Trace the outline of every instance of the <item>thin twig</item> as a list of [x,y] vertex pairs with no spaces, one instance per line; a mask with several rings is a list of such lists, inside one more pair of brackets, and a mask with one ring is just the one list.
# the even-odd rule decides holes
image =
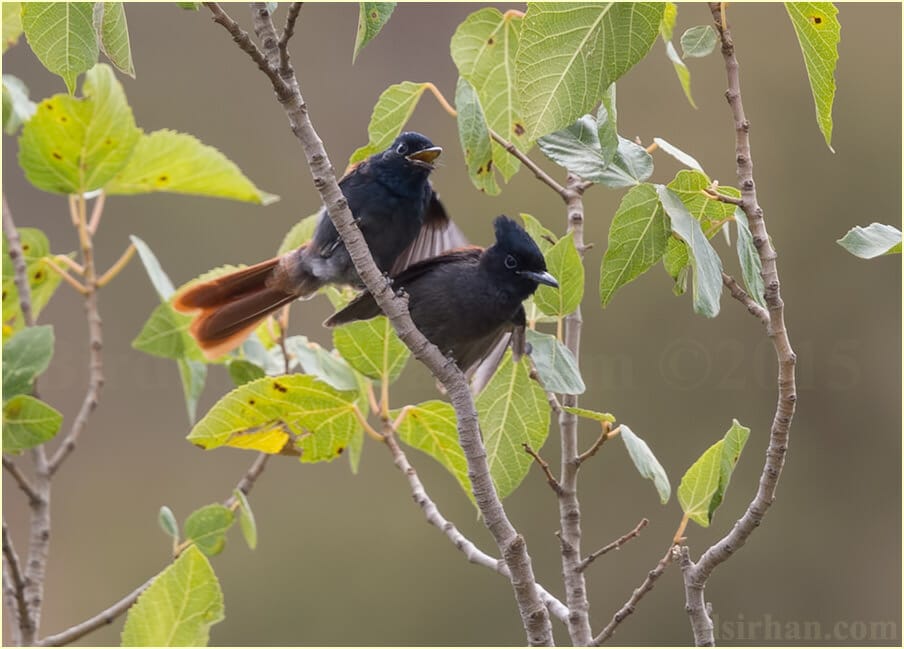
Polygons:
[[22,629],[33,628],[33,624],[25,596],[25,586],[20,562],[11,540],[5,519],[2,523],[2,549],[4,573],[4,594],[9,610],[14,614],[16,623],[14,627],[14,638],[18,645],[22,640]]
[[134,244],[130,244],[121,256],[97,281],[97,287],[103,287],[108,283],[122,271],[135,255],[136,251]]
[[85,296],[88,292],[88,289],[81,283],[70,275],[66,271],[56,264],[55,260],[49,257],[45,257],[43,261],[52,271],[56,273],[80,294]]
[[[334,170],[320,138],[313,126],[296,79],[288,83],[281,79],[276,71],[270,69],[260,52],[248,47],[249,39],[215,3],[207,3],[216,21],[227,29],[239,45],[266,73],[288,118],[291,128],[302,146],[315,185],[330,218],[344,243],[358,275],[400,337],[416,358],[426,365],[445,388],[456,413],[460,443],[466,458],[474,496],[486,526],[493,536],[511,573],[510,578],[529,645],[550,645],[553,641],[549,613],[537,593],[535,579],[525,541],[508,519],[490,476],[485,449],[480,434],[476,410],[467,380],[452,359],[447,358],[415,328],[404,300],[397,297],[375,264],[365,241],[355,222],[337,182]],[[253,12],[252,20],[267,23],[263,28],[256,26],[258,33],[275,32],[269,12]]]
[[3,456],[3,466],[12,476],[16,481],[21,490],[26,494],[30,501],[34,501],[39,499],[38,493],[25,475],[20,470],[16,464],[11,459]]
[[79,275],[84,275],[84,267],[68,256],[66,255],[56,255],[52,258],[54,262],[59,262],[67,266]]
[[8,244],[8,252],[14,268],[14,282],[17,289],[20,307],[23,314],[25,326],[33,326],[35,322],[32,309],[30,287],[28,283],[27,268],[20,238],[4,193],[2,197],[2,228]]
[[92,237],[96,234],[103,212],[105,203],[106,195],[102,190],[97,197],[94,203],[91,216],[87,226],[88,231]]
[[[456,526],[442,515],[435,503],[428,495],[416,472],[397,440],[391,424],[384,437],[384,441],[392,456],[394,463],[408,480],[415,501],[422,510],[428,523],[440,530],[466,558],[470,562],[484,567],[510,578],[510,572],[505,562],[490,556],[482,551],[470,540],[460,532]],[[569,612],[564,604],[540,585],[536,584],[538,596],[551,613],[563,622],[567,620]]]
[[720,193],[713,188],[709,188],[700,190],[703,195],[713,200],[737,206],[742,205],[742,198],[727,195]]
[[70,429],[48,463],[49,476],[53,476],[75,447],[78,439],[86,427],[89,416],[97,408],[104,383],[102,350],[103,342],[102,324],[98,304],[98,282],[95,263],[93,241],[87,222],[86,205],[84,196],[79,196],[75,202],[76,217],[83,265],[86,291],[84,298],[84,305],[89,329],[89,366],[88,387],[79,410]]
[[[765,462],[756,494],[747,509],[728,534],[706,550],[696,563],[691,560],[688,549],[682,549],[682,571],[685,588],[686,607],[697,646],[714,645],[713,623],[704,599],[704,588],[714,569],[741,548],[760,523],[774,500],[788,447],[790,427],[797,401],[795,372],[796,360],[784,321],[784,308],[776,262],[777,255],[766,228],[763,211],[758,202],[754,178],[749,136],[750,124],[745,114],[741,96],[739,66],[730,29],[726,23],[724,3],[712,2],[709,6],[713,21],[719,34],[728,83],[726,95],[735,125],[735,156],[741,196],[741,208],[747,216],[754,244],[760,257],[765,290],[764,295],[769,318],[765,324],[767,335],[772,342],[778,362],[778,398],[771,428]],[[758,310],[754,315],[764,321]]]
[[630,531],[616,540],[610,543],[585,557],[581,564],[579,570],[584,571],[594,561],[599,557],[613,550],[617,550],[626,543],[639,535],[640,531],[650,523],[647,518],[642,518],[638,525]]
[[732,276],[723,271],[722,275],[723,283],[729,291],[732,297],[737,300],[746,307],[748,311],[765,325],[769,326],[770,317],[769,312],[754,300],[740,285]]
[[634,613],[637,604],[654,586],[656,581],[663,573],[673,559],[676,549],[671,545],[666,553],[654,569],[649,572],[638,588],[633,591],[631,596],[615,614],[609,623],[598,635],[593,638],[592,646],[598,646],[610,638],[614,633],[617,627],[629,616]]
[[294,33],[296,22],[303,4],[302,2],[294,2],[290,4],[284,28],[278,43],[279,57],[279,73],[285,79],[294,76],[294,70],[290,62],[290,57],[287,46]]
[[586,451],[578,456],[576,460],[579,466],[587,460],[595,455],[604,443],[619,432],[620,426],[613,430],[611,430],[611,424],[608,422],[602,422],[601,433],[591,447]]
[[539,465],[546,477],[548,484],[557,495],[561,495],[563,489],[552,473],[548,463],[531,447],[529,443],[523,441],[522,445],[524,449],[535,461]]

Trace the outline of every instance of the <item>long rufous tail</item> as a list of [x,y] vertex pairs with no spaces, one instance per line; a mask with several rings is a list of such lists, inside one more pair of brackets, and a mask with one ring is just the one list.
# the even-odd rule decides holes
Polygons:
[[196,315],[190,327],[190,332],[196,340],[207,358],[214,359],[238,347],[254,330],[262,319],[274,311],[296,299],[299,294],[278,288],[279,282],[274,281],[280,258],[276,257],[232,273],[190,286],[176,295],[173,300],[173,306],[177,311]]

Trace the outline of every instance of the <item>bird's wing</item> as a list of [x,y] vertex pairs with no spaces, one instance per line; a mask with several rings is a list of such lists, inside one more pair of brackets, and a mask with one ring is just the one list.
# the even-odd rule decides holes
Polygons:
[[[483,249],[476,246],[469,246],[445,252],[440,255],[414,263],[393,278],[393,286],[401,288],[407,286],[443,266],[472,260],[479,257]],[[359,295],[345,307],[334,314],[324,322],[324,326],[332,327],[358,320],[367,320],[380,314],[380,310],[371,293],[365,291]]]
[[431,198],[424,217],[423,224],[416,238],[396,259],[390,271],[391,276],[396,277],[403,271],[417,262],[435,257],[447,251],[467,246],[469,242],[458,227],[450,219],[436,192],[431,187]]
[[465,372],[470,382],[471,391],[475,396],[480,393],[494,375],[500,364],[507,348],[511,345],[514,362],[518,362],[524,354],[529,353],[525,335],[526,321],[526,315],[522,306],[510,322],[492,335],[489,343],[483,341],[485,352],[478,356],[476,360],[466,365]]

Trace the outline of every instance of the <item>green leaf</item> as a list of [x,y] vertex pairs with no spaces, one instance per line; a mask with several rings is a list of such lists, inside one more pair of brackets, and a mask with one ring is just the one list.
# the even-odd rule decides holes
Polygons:
[[715,317],[719,312],[722,287],[722,262],[704,234],[700,224],[690,213],[679,197],[665,186],[657,185],[657,191],[663,208],[670,218],[673,231],[684,240],[688,246],[693,272],[693,299],[695,312],[708,317]]
[[574,311],[580,304],[583,297],[584,287],[584,268],[579,254],[575,247],[572,233],[568,233],[549,249],[545,256],[548,271],[558,280],[559,287],[540,286],[534,295],[534,301],[539,309],[548,315],[563,317]]
[[762,275],[762,262],[753,241],[746,215],[741,208],[737,207],[734,214],[735,221],[737,228],[737,239],[736,244],[742,275],[742,279],[749,295],[761,306],[766,307],[764,295],[765,290]]
[[235,489],[233,493],[239,505],[239,510],[241,514],[239,521],[241,530],[246,543],[251,550],[255,550],[257,543],[257,529],[255,519],[245,493],[239,489]]
[[653,169],[652,157],[642,146],[619,136],[616,153],[608,167],[601,173],[599,182],[608,188],[620,188],[636,186],[644,182],[652,175]]
[[536,218],[529,214],[525,213],[520,213],[524,228],[533,239],[544,255],[551,249],[558,239],[554,233],[540,223]]
[[23,30],[21,15],[22,13],[22,2],[2,2],[2,52],[5,53],[8,49],[16,44]]
[[596,119],[590,115],[584,115],[578,121],[566,128],[538,139],[539,148],[545,155],[556,163],[584,179],[597,183],[602,181],[605,171],[615,154],[615,150],[603,151],[599,137],[599,129]]
[[285,451],[291,454],[300,453],[302,462],[331,461],[344,452],[350,437],[358,428],[359,424],[354,411],[357,392],[340,392],[311,376],[293,374],[279,377],[266,377],[243,385],[222,397],[194,427],[188,437],[189,441],[206,449],[226,446],[250,449],[273,454]]
[[29,395],[21,394],[9,398],[4,380],[4,393],[2,439],[3,453],[17,453],[40,445],[52,439],[59,430],[63,419],[62,414],[47,404]]
[[663,152],[671,156],[686,166],[705,175],[702,167],[697,160],[682,150],[661,138],[655,137],[652,139]]
[[340,391],[351,391],[360,389],[359,379],[355,372],[345,359],[328,351],[315,342],[310,341],[304,336],[293,336],[286,339],[285,343],[288,353],[298,360],[306,374],[312,375]]
[[123,2],[97,2],[95,6],[95,27],[101,49],[114,66],[122,72],[134,78],[135,74],[130,45],[130,40],[127,22]]
[[168,302],[163,302],[156,307],[138,335],[132,342],[132,346],[137,350],[153,355],[164,358],[202,361],[205,357],[189,332],[192,317],[188,315],[177,313]]
[[42,63],[49,71],[62,77],[71,95],[75,92],[77,76],[93,67],[98,59],[98,45],[93,24],[94,3],[76,2],[53,2],[47,3],[27,2],[22,5],[22,24],[31,49]]
[[158,523],[163,531],[169,536],[177,542],[179,541],[179,527],[175,516],[170,508],[164,505],[160,509],[158,515]]
[[367,145],[356,150],[349,159],[349,164],[354,164],[388,147],[399,134],[406,123],[413,113],[416,106],[428,84],[405,81],[388,87],[380,96],[373,110],[368,127],[369,141]]
[[520,45],[515,62],[520,100],[529,138],[533,140],[567,126],[592,108],[599,100],[604,90],[646,55],[657,36],[664,9],[663,3],[609,3],[591,4],[538,2],[529,4],[522,28]]
[[[707,197],[702,190],[709,188],[712,183],[706,174],[699,171],[681,170],[668,185],[669,190],[677,195],[695,220],[699,221],[701,227],[708,238],[713,238],[720,228],[727,227],[727,222],[733,219],[736,206]],[[740,191],[730,186],[720,186],[718,189],[721,194],[736,198],[740,197]]]
[[476,93],[468,81],[459,77],[456,90],[455,99],[459,137],[470,179],[479,190],[490,195],[496,195],[500,191],[493,172],[493,151],[486,121]]
[[311,239],[321,216],[322,212],[319,211],[300,220],[297,224],[293,226],[283,239],[278,250],[277,254],[282,255],[288,252],[296,249]]
[[685,57],[698,58],[707,56],[714,50],[718,41],[718,37],[713,27],[708,25],[701,25],[690,28],[683,33],[680,39],[682,52]]
[[616,86],[613,82],[606,90],[602,96],[600,105],[598,109],[596,119],[598,130],[598,135],[604,160],[613,160],[617,152],[619,141],[617,129]]
[[199,2],[177,2],[176,5],[181,8],[185,10],[198,11],[203,4]]
[[193,424],[196,420],[197,416],[197,404],[206,381],[207,371],[207,366],[205,362],[181,358],[176,361],[179,370],[189,422]]
[[220,504],[212,504],[201,508],[189,515],[183,525],[183,529],[186,539],[192,542],[207,556],[214,556],[220,553],[225,546],[225,534],[234,522],[234,514],[230,509]]
[[30,392],[35,378],[44,372],[50,364],[54,348],[54,334],[53,327],[49,325],[26,327],[14,335],[2,345],[2,392],[4,403],[17,395]]
[[[47,238],[43,232],[37,229],[23,227],[18,230],[26,266],[26,273],[31,295],[32,317],[37,318],[57,289],[61,281],[61,276],[50,268],[46,260],[53,257]],[[2,316],[4,324],[11,328],[12,333],[21,329],[25,326],[19,299],[18,290],[15,283],[15,271],[8,252],[8,244],[4,234],[2,242],[2,271],[3,281]]]
[[84,100],[61,94],[41,101],[34,116],[24,126],[19,141],[19,162],[28,180],[40,190],[69,194],[83,193],[101,188],[127,164],[140,135],[122,88],[109,66],[100,63],[87,73],[83,88]]
[[362,48],[375,37],[389,20],[397,3],[393,2],[359,2],[359,14],[356,38],[353,54],[353,64]]
[[401,373],[410,355],[410,351],[398,337],[389,320],[384,315],[368,320],[349,323],[333,330],[333,342],[336,349],[351,367],[369,378],[389,382],[395,381]]
[[900,230],[892,226],[875,222],[865,227],[857,226],[848,231],[846,235],[836,242],[850,253],[858,257],[869,259],[888,254],[900,254],[902,250],[902,234]]
[[507,351],[494,376],[475,401],[485,445],[490,473],[500,498],[505,498],[518,487],[530,469],[532,460],[521,445],[528,442],[538,453],[547,438],[549,428],[550,408],[544,390],[530,379],[526,362],[513,363],[511,351]]
[[669,225],[659,201],[656,190],[652,185],[642,184],[630,190],[623,198],[610,226],[607,249],[602,262],[600,281],[600,299],[604,307],[609,303],[616,290],[645,272],[663,257],[669,236]]
[[36,111],[36,105],[30,99],[28,95],[28,89],[22,81],[15,76],[3,74],[2,79],[3,112],[2,117],[4,132],[10,135],[14,135],[24,123],[28,121]]
[[749,436],[750,429],[739,424],[738,420],[734,419],[732,425],[723,438],[723,446],[720,467],[720,477],[718,486],[710,502],[708,516],[711,521],[715,511],[721,503],[730,480],[731,476]]
[[278,200],[277,196],[261,191],[248,179],[236,165],[216,149],[202,143],[193,136],[165,129],[142,135],[128,163],[105,188],[106,193],[113,195],[127,195],[156,192],[166,192],[214,197],[266,205]]
[[129,610],[122,633],[121,646],[207,646],[209,639],[209,628],[224,619],[222,591],[208,560],[201,551],[193,546],[189,546],[174,563],[159,574]]
[[531,346],[530,358],[535,364],[540,379],[545,389],[556,394],[567,394],[578,395],[583,393],[586,389],[576,359],[570,350],[553,336],[529,329],[525,332],[527,341]]
[[831,145],[833,124],[832,110],[836,86],[834,74],[838,58],[838,44],[840,40],[840,23],[837,18],[838,9],[831,2],[786,2],[785,7],[789,15],[802,51],[816,108],[817,123],[830,150],[835,152]]
[[241,359],[232,359],[228,364],[228,370],[231,378],[235,386],[238,387],[251,381],[256,380],[265,376],[264,370],[259,366],[252,362]]
[[684,241],[674,236],[669,236],[667,245],[666,252],[663,258],[663,264],[666,271],[672,278],[676,282],[673,286],[673,293],[678,296],[682,295],[686,292],[687,284],[687,279],[690,263],[689,253],[687,245]]
[[663,505],[668,502],[671,492],[671,487],[665,471],[645,441],[640,438],[625,424],[621,424],[619,433],[631,459],[641,476],[652,481]]
[[[457,28],[450,43],[451,54],[461,77],[468,81],[476,92],[485,115],[487,126],[525,153],[531,148],[521,114],[519,98],[516,90],[515,62],[520,40],[520,34],[523,18],[518,11],[508,11],[503,14],[497,8],[487,7],[470,14]],[[521,167],[518,159],[510,155],[497,143],[492,142],[492,158],[495,166],[507,182]]]
[[666,42],[665,47],[667,57],[672,63],[681,86],[684,93],[691,106],[696,109],[697,107],[695,103],[691,92],[690,75],[690,71],[677,52],[671,42]]
[[742,426],[734,419],[733,424],[722,440],[718,441],[705,451],[683,476],[677,492],[678,499],[683,511],[689,518],[703,527],[709,527],[716,507],[720,504],[734,467],[749,435],[749,429]]
[[607,413],[603,413],[583,408],[566,406],[562,406],[563,410],[577,416],[595,421],[613,423],[616,419],[614,415]]
[[396,429],[401,440],[408,445],[425,453],[437,461],[453,475],[469,498],[474,502],[474,498],[468,475],[467,461],[460,446],[457,431],[457,422],[454,410],[449,403],[433,400],[413,406],[407,406],[402,410],[391,411],[390,416],[395,420],[404,411],[404,416]]
[[678,8],[676,4],[671,2],[666,2],[659,28],[661,38],[665,42],[669,42],[672,37],[674,26],[676,22],[678,12]]

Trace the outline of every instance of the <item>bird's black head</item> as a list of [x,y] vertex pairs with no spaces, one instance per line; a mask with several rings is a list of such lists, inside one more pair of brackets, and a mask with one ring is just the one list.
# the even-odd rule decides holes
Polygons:
[[433,161],[442,153],[442,148],[434,145],[428,138],[418,132],[402,132],[394,141],[391,146],[380,154],[382,160],[393,165],[397,164],[426,170],[428,173],[434,169]]
[[511,288],[522,300],[534,293],[540,283],[557,288],[559,284],[554,277],[547,272],[545,260],[538,246],[522,227],[512,219],[502,215],[495,219],[494,224],[496,243],[485,252],[482,262],[490,273]]

